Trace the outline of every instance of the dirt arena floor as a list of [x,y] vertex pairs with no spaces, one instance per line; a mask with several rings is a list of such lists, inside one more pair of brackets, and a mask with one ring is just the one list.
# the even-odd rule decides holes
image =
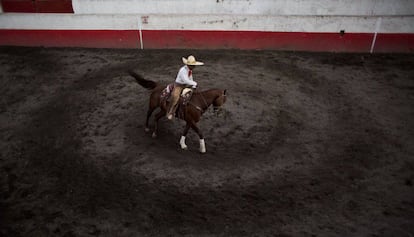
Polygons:
[[[0,236],[306,236],[414,236],[414,55],[313,53],[266,51],[178,50],[134,50],[2,47],[0,51],[0,150]],[[191,53],[206,65],[195,69],[194,74],[200,90],[219,88],[228,90],[228,99],[220,114],[213,113],[212,108],[205,113],[200,124],[205,136],[207,154],[200,154],[198,138],[192,130],[187,137],[188,151],[182,151],[178,145],[184,122],[161,120],[159,137],[154,139],[144,129],[149,92],[137,84],[127,71],[131,69],[148,79],[168,83],[173,81],[182,63],[181,58]]]

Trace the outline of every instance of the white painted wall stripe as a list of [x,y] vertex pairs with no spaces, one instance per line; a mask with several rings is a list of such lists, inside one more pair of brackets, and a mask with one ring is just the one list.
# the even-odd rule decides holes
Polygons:
[[75,14],[177,14],[224,14],[267,15],[280,15],[284,16],[288,15],[321,16],[378,16],[401,15],[412,15],[414,12],[414,0],[198,0],[189,2],[188,0],[83,0],[72,0]]
[[[376,24],[378,17],[334,16],[273,16],[239,15],[149,15],[143,16],[134,14],[88,15],[64,14],[32,14],[6,13],[0,15],[0,29],[28,29],[32,30],[36,29],[57,30],[136,30],[140,29],[141,17],[147,18],[147,23],[143,22],[141,26],[142,30],[204,30],[249,31],[292,32],[320,32],[324,33],[335,32],[342,30],[346,32],[359,33],[373,33],[376,29]],[[382,17],[381,29],[377,33],[414,33],[414,16],[410,16],[388,17]]]

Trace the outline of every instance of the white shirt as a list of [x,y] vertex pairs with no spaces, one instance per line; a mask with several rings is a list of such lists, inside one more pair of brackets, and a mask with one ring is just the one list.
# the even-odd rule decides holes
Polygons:
[[194,81],[192,75],[193,74],[189,75],[189,72],[190,70],[187,65],[186,65],[182,67],[181,68],[178,73],[175,81],[176,83],[184,85],[189,85],[193,87],[194,89],[197,85],[197,82]]

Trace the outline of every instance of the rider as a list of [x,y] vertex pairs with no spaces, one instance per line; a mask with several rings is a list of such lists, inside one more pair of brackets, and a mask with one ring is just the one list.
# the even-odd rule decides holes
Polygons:
[[191,55],[186,59],[187,58],[182,58],[182,60],[185,65],[181,67],[178,73],[174,84],[174,88],[171,94],[171,100],[167,115],[168,120],[172,120],[174,116],[177,107],[177,103],[179,99],[181,93],[184,88],[189,87],[196,88],[198,83],[193,80],[192,71],[195,67],[201,65],[205,65],[203,64],[205,63],[196,61],[195,57]]

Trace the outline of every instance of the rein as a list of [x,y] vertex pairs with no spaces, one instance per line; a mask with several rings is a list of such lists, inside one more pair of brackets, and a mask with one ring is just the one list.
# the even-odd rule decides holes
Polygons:
[[[195,107],[195,108],[203,113],[207,110],[209,106],[206,101],[204,97],[202,92],[199,93],[206,107],[206,109],[202,109],[200,106],[196,105],[193,103],[189,102],[188,104],[189,104]],[[214,111],[215,111],[221,108],[219,107],[221,106],[213,106]],[[222,96],[226,97],[226,96],[224,93]]]
[[195,108],[203,113],[206,111],[209,106],[208,105],[201,91],[199,94],[201,97],[203,101],[206,106],[206,109],[203,109],[199,106],[191,102],[187,103],[189,104],[195,107]]
[[203,100],[203,101],[207,108],[208,108],[208,105],[203,95],[203,93],[200,93],[200,95]]
[[195,107],[195,108],[203,113],[205,112],[202,108],[190,102],[187,104],[189,104]]

